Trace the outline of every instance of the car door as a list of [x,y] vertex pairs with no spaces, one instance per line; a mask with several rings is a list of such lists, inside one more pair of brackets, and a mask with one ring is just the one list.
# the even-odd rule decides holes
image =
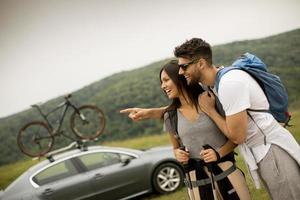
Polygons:
[[[145,171],[145,163],[139,161],[136,157],[120,153],[112,152],[96,152],[98,153],[88,154],[77,158],[86,166],[87,170],[88,177],[92,177],[91,181],[93,186],[94,192],[94,197],[98,197],[100,199],[118,199],[149,189],[149,185],[146,184]],[[124,157],[127,157],[124,162]]]
[[50,200],[63,200],[61,199],[68,200],[79,199],[90,194],[92,192],[91,177],[88,177],[82,174],[78,168],[76,168],[71,160],[66,160],[51,166],[43,170],[37,174],[33,177],[33,181],[39,185],[40,185],[37,190],[37,194],[41,199]]

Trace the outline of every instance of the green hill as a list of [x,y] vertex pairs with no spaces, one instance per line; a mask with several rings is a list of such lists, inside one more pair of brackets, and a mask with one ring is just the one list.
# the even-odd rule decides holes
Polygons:
[[[104,141],[120,139],[142,135],[148,135],[162,131],[162,127],[159,122],[150,120],[141,123],[137,123],[133,126],[131,121],[123,115],[119,114],[120,109],[133,106],[146,107],[165,105],[169,102],[160,90],[158,73],[162,65],[167,62],[168,59],[156,62],[138,69],[118,73],[91,84],[73,93],[73,101],[78,104],[95,104],[103,110],[106,116],[107,125],[104,134],[99,141]],[[261,39],[235,42],[223,45],[214,46],[214,63],[228,65],[237,57],[244,52],[251,52],[259,56],[268,65],[270,70],[280,76],[287,87],[290,100],[290,105],[295,107],[300,104],[299,99],[300,90],[297,84],[300,79],[300,29]],[[30,109],[14,115],[0,119],[0,165],[16,161],[23,157],[16,144],[16,136],[20,128],[29,121],[41,119],[36,110]],[[42,107],[45,111],[49,110],[64,100],[60,97],[46,102]],[[56,145],[60,146],[67,143],[66,139],[61,138],[57,140]],[[51,117],[51,121],[54,121],[59,113],[54,113]],[[69,130],[69,121],[66,121],[64,129]]]

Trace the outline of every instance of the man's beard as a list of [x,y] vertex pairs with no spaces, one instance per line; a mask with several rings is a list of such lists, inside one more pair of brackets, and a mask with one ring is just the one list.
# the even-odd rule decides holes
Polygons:
[[188,85],[192,85],[197,84],[202,81],[201,80],[202,78],[200,77],[202,77],[200,72],[195,72],[198,74],[196,75],[191,76],[190,81],[189,80]]

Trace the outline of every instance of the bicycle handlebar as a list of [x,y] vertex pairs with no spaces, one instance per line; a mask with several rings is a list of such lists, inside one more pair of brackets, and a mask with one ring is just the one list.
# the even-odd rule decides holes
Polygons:
[[72,96],[72,94],[70,92],[68,95],[67,93],[64,97],[66,100],[71,98]]

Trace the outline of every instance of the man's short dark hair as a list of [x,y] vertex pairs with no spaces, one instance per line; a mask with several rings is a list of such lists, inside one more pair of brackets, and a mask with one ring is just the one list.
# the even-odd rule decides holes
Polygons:
[[175,47],[174,54],[176,58],[180,57],[192,60],[192,59],[203,58],[210,64],[212,64],[212,53],[211,46],[205,41],[199,38],[193,38],[191,39],[186,41],[186,42],[179,46]]

